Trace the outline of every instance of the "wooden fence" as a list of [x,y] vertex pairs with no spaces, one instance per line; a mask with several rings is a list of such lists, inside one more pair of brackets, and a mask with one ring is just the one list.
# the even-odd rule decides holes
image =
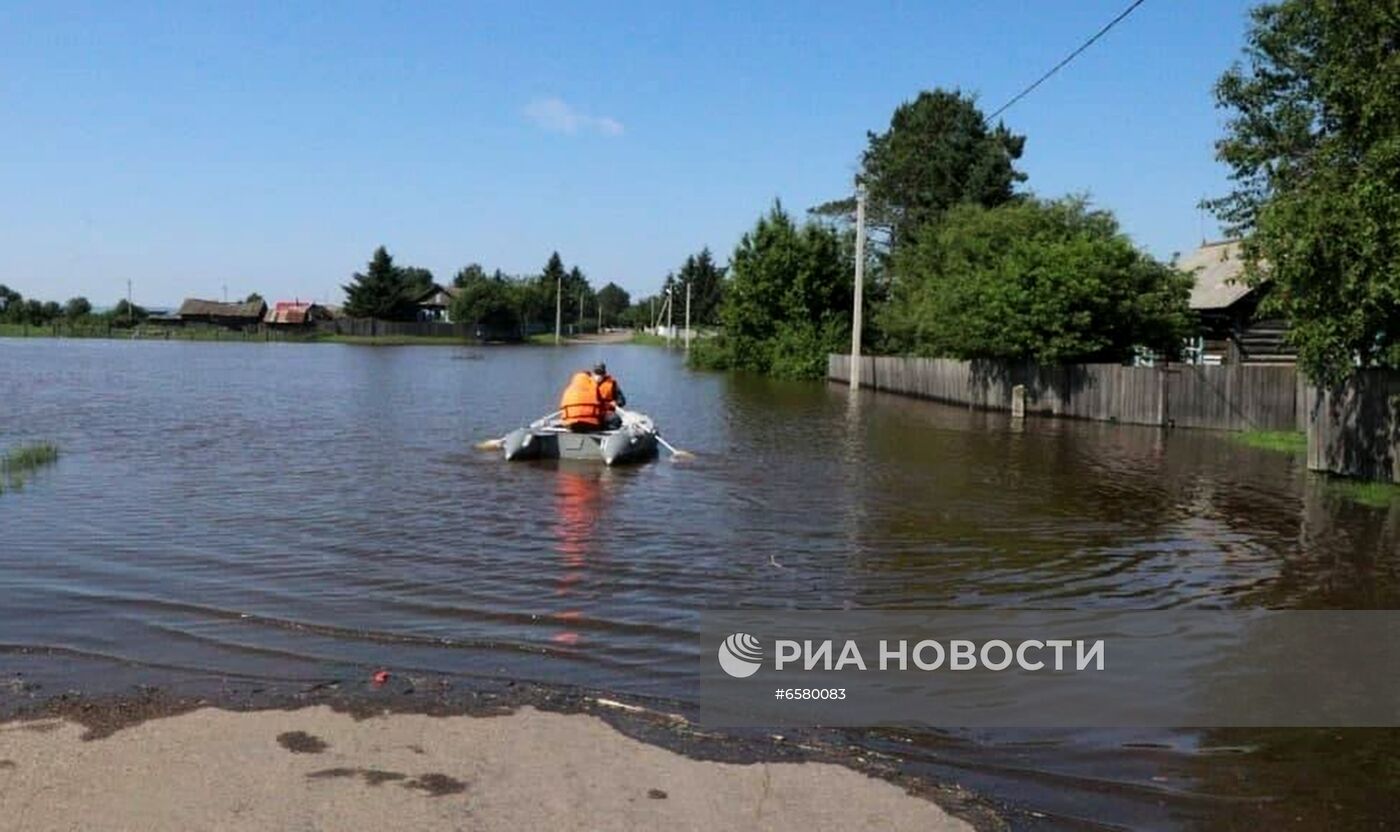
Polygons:
[[[1025,413],[1135,424],[1230,430],[1306,431],[1309,469],[1340,475],[1400,483],[1400,371],[1363,371],[1335,391],[1322,391],[1305,381],[1294,367],[1240,364],[1216,366],[1180,365],[1142,367],[1102,364],[1056,366],[990,361],[863,356],[862,383],[874,389],[982,409],[1011,411],[1014,386],[1025,386]],[[850,356],[832,354],[828,360],[828,379],[849,383]]]
[[1308,422],[1308,467],[1313,470],[1322,470],[1354,477],[1400,483],[1400,372],[1366,371],[1358,374],[1334,391],[1320,391],[1310,388],[1303,402]]
[[356,337],[400,337],[453,338],[463,340],[507,341],[520,340],[530,332],[518,327],[502,328],[470,323],[451,323],[427,321],[399,322],[362,318],[338,318],[333,320],[317,322],[316,327],[318,331]]
[[[1303,430],[1305,423],[1298,375],[1292,366],[1231,365],[1227,366],[1174,365],[1147,367],[1100,364],[1053,366],[981,360],[967,361],[910,357],[864,356],[862,360],[862,382],[874,389],[989,410],[1011,410],[1013,387],[1024,386],[1026,412],[1112,422],[1234,430]],[[848,383],[850,358],[846,355],[829,355],[828,378]]]

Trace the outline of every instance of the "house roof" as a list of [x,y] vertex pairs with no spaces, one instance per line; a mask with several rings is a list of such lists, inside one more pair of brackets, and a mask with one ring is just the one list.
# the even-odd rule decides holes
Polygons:
[[1190,296],[1189,305],[1192,310],[1210,310],[1227,308],[1248,294],[1253,289],[1244,280],[1244,262],[1242,257],[1241,240],[1227,240],[1204,245],[1176,263],[1176,269],[1194,274],[1195,282]]
[[272,324],[302,324],[315,319],[318,314],[322,317],[329,317],[322,306],[310,302],[288,301],[279,301],[265,313],[264,322]]
[[418,297],[414,301],[418,306],[448,306],[461,290],[451,286],[444,286],[434,283]]
[[230,303],[190,298],[183,302],[177,314],[181,317],[211,317],[261,319],[266,308],[266,304],[260,300],[249,303]]

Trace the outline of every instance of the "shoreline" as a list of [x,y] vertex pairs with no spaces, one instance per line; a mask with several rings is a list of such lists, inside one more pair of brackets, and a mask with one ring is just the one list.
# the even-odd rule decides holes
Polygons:
[[[159,767],[170,763],[183,734],[200,735],[211,719],[220,726],[220,741],[245,743],[244,735],[299,721],[315,722],[328,731],[360,733],[359,726],[375,734],[400,730],[423,735],[423,720],[436,725],[428,734],[450,731],[481,732],[485,722],[503,720],[494,731],[518,734],[523,723],[547,721],[546,745],[559,744],[581,732],[590,737],[587,747],[604,744],[613,756],[603,770],[624,769],[644,758],[667,769],[688,769],[682,782],[721,781],[741,793],[753,775],[768,781],[774,770],[821,771],[825,785],[805,796],[810,799],[839,786],[852,808],[876,807],[943,824],[931,828],[996,830],[1007,826],[991,803],[957,786],[930,782],[904,773],[898,760],[842,741],[839,732],[730,733],[697,727],[671,703],[561,687],[505,682],[495,690],[458,688],[448,679],[394,677],[382,687],[317,683],[293,692],[258,686],[214,696],[182,694],[151,686],[131,693],[89,696],[72,692],[17,703],[0,696],[0,761],[10,760],[15,766],[0,765],[0,791],[23,798],[27,786],[12,787],[21,765],[13,738],[33,734],[40,744],[61,733],[63,756],[71,756],[67,745],[112,742],[135,746],[120,753],[128,765]],[[366,759],[356,766],[333,765],[340,774],[324,775],[350,781],[361,776],[370,786],[383,768]],[[726,829],[733,820],[679,817],[666,822]],[[152,747],[139,738],[152,731],[171,738],[176,745]],[[552,761],[510,756],[508,766],[539,767]],[[292,777],[278,790],[294,792],[306,785]],[[777,821],[800,818],[801,813],[768,819],[768,829]],[[288,752],[258,747],[275,758]],[[188,817],[169,828],[191,827]],[[82,760],[97,752],[75,752]],[[615,790],[621,782],[598,787]],[[34,747],[30,754],[52,753]],[[222,756],[209,761],[221,766]]]
[[[55,334],[50,328],[36,328],[30,334],[21,334],[0,329],[0,338],[24,341],[39,340],[175,342],[249,344],[259,343],[292,344],[338,344],[364,346],[526,347],[555,346],[552,335],[534,335],[515,341],[479,340],[447,336],[391,335],[360,336],[331,333],[304,333],[292,332],[252,334],[210,329],[163,329],[133,336],[129,329],[111,333]],[[611,333],[563,336],[557,346],[624,345],[654,346],[647,336],[628,331]]]

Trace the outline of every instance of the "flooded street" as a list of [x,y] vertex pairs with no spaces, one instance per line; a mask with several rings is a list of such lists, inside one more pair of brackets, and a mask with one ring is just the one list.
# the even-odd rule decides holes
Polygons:
[[[384,666],[480,680],[519,679],[686,700],[699,611],[728,608],[1400,608],[1400,509],[1374,509],[1338,497],[1290,455],[1244,447],[1221,434],[1034,419],[1017,428],[1004,416],[825,386],[686,371],[678,355],[650,347],[494,348],[0,340],[0,447],[47,438],[62,448],[60,463],[0,498],[0,679],[10,664],[63,689],[96,691],[137,674],[307,683]],[[959,782],[1017,810],[1024,825],[1165,828],[1377,827],[1400,812],[1400,742],[1395,731],[955,731],[914,735],[875,731],[858,740],[902,757],[913,772]],[[635,407],[653,416],[667,438],[699,458],[617,469],[571,464],[509,464],[472,446],[551,410],[569,373],[604,357]]]

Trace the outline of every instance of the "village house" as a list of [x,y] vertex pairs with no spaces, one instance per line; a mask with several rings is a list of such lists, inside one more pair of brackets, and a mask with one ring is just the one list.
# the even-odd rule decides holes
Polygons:
[[236,329],[243,329],[259,326],[266,311],[266,303],[260,299],[249,302],[231,303],[190,298],[184,301],[176,314],[181,324],[203,324]]
[[279,301],[267,310],[262,322],[270,327],[282,329],[303,328],[312,328],[317,322],[333,320],[334,315],[327,307],[316,303],[295,300],[291,301]]
[[1279,319],[1259,318],[1259,305],[1271,288],[1267,280],[1257,287],[1245,283],[1241,244],[1237,239],[1205,244],[1176,263],[1176,268],[1194,276],[1195,283],[1190,296],[1189,305],[1197,320],[1197,334],[1187,346],[1187,361],[1200,364],[1277,363],[1293,364],[1297,353],[1286,342],[1287,324]]
[[444,287],[438,284],[434,283],[415,300],[416,311],[416,320],[423,322],[432,322],[451,323],[451,305],[459,290],[454,287]]

